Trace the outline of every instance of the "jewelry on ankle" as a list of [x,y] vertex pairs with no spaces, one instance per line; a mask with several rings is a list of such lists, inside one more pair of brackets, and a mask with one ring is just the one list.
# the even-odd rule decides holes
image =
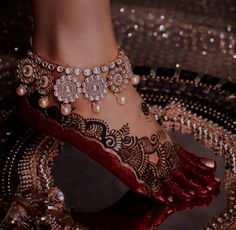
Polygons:
[[[28,57],[20,61],[17,70],[17,76],[21,83],[19,87],[16,89],[17,95],[22,96],[35,92],[39,93],[41,97],[38,102],[40,107],[47,108],[49,104],[49,93],[53,91],[54,95],[61,104],[61,113],[64,115],[68,115],[73,111],[72,103],[79,98],[82,93],[86,98],[92,102],[92,108],[94,113],[99,113],[101,109],[101,99],[107,94],[108,90],[114,94],[118,103],[122,105],[125,103],[125,96],[121,94],[126,88],[128,83],[130,80],[135,85],[139,83],[139,76],[133,74],[130,63],[128,58],[120,48],[118,48],[118,55],[114,60],[107,64],[84,69],[77,67],[76,68],[63,66],[58,64],[50,63],[35,53],[31,51],[28,52]],[[84,80],[79,82],[79,76],[84,76]],[[106,73],[106,77],[102,76]]]
[[87,68],[83,69],[79,67],[74,67],[76,68],[71,67],[67,67],[60,65],[52,63],[50,63],[42,58],[38,55],[35,53],[31,51],[28,51],[28,55],[35,63],[39,65],[43,68],[46,68],[52,71],[54,71],[54,70],[59,73],[63,73],[69,75],[73,74],[79,76],[79,75],[83,75],[86,77],[87,77],[93,74],[97,75],[99,74],[108,72],[110,70],[115,68],[116,67],[116,63],[120,63],[121,61],[121,56],[124,55],[122,50],[119,48],[118,54],[116,58],[111,62],[109,64],[105,64],[101,66],[97,66],[93,68]]

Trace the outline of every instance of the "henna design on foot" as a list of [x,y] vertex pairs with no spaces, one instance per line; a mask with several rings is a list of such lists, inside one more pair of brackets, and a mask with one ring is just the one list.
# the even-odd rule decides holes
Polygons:
[[[119,130],[111,129],[106,122],[100,119],[92,118],[84,118],[76,113],[72,113],[66,116],[62,115],[57,107],[54,106],[43,110],[47,117],[57,121],[63,128],[70,128],[74,130],[83,137],[93,139],[101,144],[104,148],[117,155],[123,165],[132,169],[137,179],[138,180],[145,183],[149,189],[155,191],[159,189],[163,183],[165,181],[180,167],[180,161],[177,153],[178,149],[177,145],[169,138],[167,133],[163,130],[161,130],[153,134],[150,138],[146,137],[139,137],[130,135],[130,128],[128,124],[123,125]],[[33,103],[33,106],[37,106],[37,110],[41,110],[37,105]]]
[[153,121],[153,117],[152,119],[148,105],[144,102],[141,102],[140,106],[139,107],[139,114],[141,111],[141,114],[143,114],[148,122],[152,122]]

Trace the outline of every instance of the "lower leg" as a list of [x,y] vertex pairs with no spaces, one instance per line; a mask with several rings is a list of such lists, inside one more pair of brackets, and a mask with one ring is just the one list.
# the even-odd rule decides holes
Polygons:
[[[33,0],[33,4],[35,23],[33,39],[33,50],[45,59],[55,63],[73,67],[78,66],[82,68],[88,67],[92,67],[106,63],[114,59],[117,54],[117,47],[112,25],[109,0],[59,0]],[[75,111],[85,117],[94,117],[103,119],[115,128],[119,129],[126,123],[130,123],[132,135],[133,134],[141,137],[145,135],[149,137],[159,128],[157,124],[153,125],[154,121],[156,123],[153,118],[147,119],[142,113],[142,111],[137,112],[140,108],[142,100],[130,83],[128,89],[123,92],[126,97],[126,102],[124,106],[117,106],[116,99],[110,91],[102,101],[102,112],[95,114],[90,110],[91,103],[86,99],[82,97],[75,103]],[[134,128],[138,122],[145,120],[145,128],[140,129]],[[126,114],[123,119],[114,119],[118,114]],[[54,101],[52,97],[50,101]]]
[[116,42],[112,26],[110,11],[110,5],[109,0],[49,0],[33,0],[33,7],[35,22],[33,40],[33,49],[44,58],[51,60],[56,63],[71,66],[89,67],[88,65],[94,66],[106,63],[117,55],[117,51]]

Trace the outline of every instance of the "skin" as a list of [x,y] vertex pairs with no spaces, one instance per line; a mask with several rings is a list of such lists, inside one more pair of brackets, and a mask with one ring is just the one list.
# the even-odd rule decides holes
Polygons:
[[[33,4],[35,23],[33,41],[33,50],[46,59],[52,62],[66,66],[80,66],[81,68],[92,67],[106,63],[116,57],[117,53],[117,45],[112,26],[110,11],[110,4],[108,0],[59,0],[34,0]],[[130,111],[141,111],[140,105],[143,100],[129,82],[128,89],[124,91],[123,95],[127,97],[125,105],[119,105],[116,101],[115,97],[110,91],[102,101],[102,111],[98,114],[94,114],[91,109],[91,102],[82,97],[74,103],[75,111],[84,117],[96,117],[104,120],[114,128],[118,129],[127,122],[131,128],[131,134],[139,137],[146,136],[150,137],[155,132],[161,129],[152,116],[150,116],[151,122],[147,122],[146,116],[142,113],[132,112]],[[120,119],[113,119],[119,114],[127,114]],[[53,104],[57,103],[52,96]],[[141,126],[136,126],[138,122]]]
[[[108,0],[33,0],[32,4],[34,12],[35,24],[33,38],[33,50],[42,57],[50,62],[60,64],[64,66],[79,67],[83,68],[88,67],[92,67],[108,63],[116,57],[117,53],[117,45],[112,26],[110,11],[110,4]],[[79,114],[85,118],[98,118],[106,122],[113,129],[120,129],[124,124],[128,123],[130,128],[130,135],[140,138],[145,136],[150,138],[153,134],[158,132],[163,129],[156,121],[153,115],[143,111],[141,104],[144,101],[129,82],[127,89],[122,93],[126,98],[125,105],[118,104],[114,95],[110,92],[102,99],[101,112],[97,114],[92,112],[91,106],[91,102],[81,96],[73,105],[75,108],[74,112]],[[150,154],[149,160],[154,163],[158,161],[157,154]],[[50,100],[51,105],[59,105],[52,94]],[[170,137],[166,135],[161,142],[166,142],[171,141]],[[83,80],[81,76],[79,80]],[[179,184],[180,188],[183,185]]]
[[107,63],[107,61],[112,59],[116,56],[117,52],[116,42],[112,26],[110,11],[110,4],[108,0],[49,0],[33,0],[33,8],[35,21],[33,43],[34,50],[45,58],[54,62],[69,66],[92,67],[101,64]]

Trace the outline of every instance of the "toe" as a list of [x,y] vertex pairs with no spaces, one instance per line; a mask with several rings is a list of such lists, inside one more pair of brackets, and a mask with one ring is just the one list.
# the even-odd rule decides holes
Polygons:
[[188,175],[189,174],[185,172],[184,169],[180,169],[178,172],[173,175],[173,177],[179,184],[183,184],[183,187],[184,185],[186,189],[193,190],[195,192],[195,196],[198,197],[205,197],[209,196],[209,190],[206,188],[194,178]]
[[165,186],[163,184],[162,187],[158,190],[159,191],[155,193],[154,196],[156,199],[164,203],[168,204],[173,202],[173,197],[170,192],[171,191],[167,190]]
[[193,154],[182,148],[181,148],[179,152],[179,155],[182,161],[187,163],[190,164],[203,172],[214,172],[216,168],[216,162],[214,160],[206,158],[200,157],[197,156]]
[[[187,175],[192,175],[190,176],[196,179],[196,181],[197,181],[206,187],[210,188],[214,189],[218,187],[219,187],[220,183],[221,182],[217,180],[213,174],[214,173],[208,173],[208,175],[204,174],[200,171],[196,169],[196,168],[189,164],[184,164],[183,167],[184,170]],[[212,189],[208,189],[210,190]]]
[[175,196],[181,200],[186,201],[190,201],[194,199],[195,197],[195,193],[193,191],[185,189],[185,187],[177,182],[177,181],[174,180],[174,178],[172,178],[168,180],[166,184],[169,190],[173,196]]

